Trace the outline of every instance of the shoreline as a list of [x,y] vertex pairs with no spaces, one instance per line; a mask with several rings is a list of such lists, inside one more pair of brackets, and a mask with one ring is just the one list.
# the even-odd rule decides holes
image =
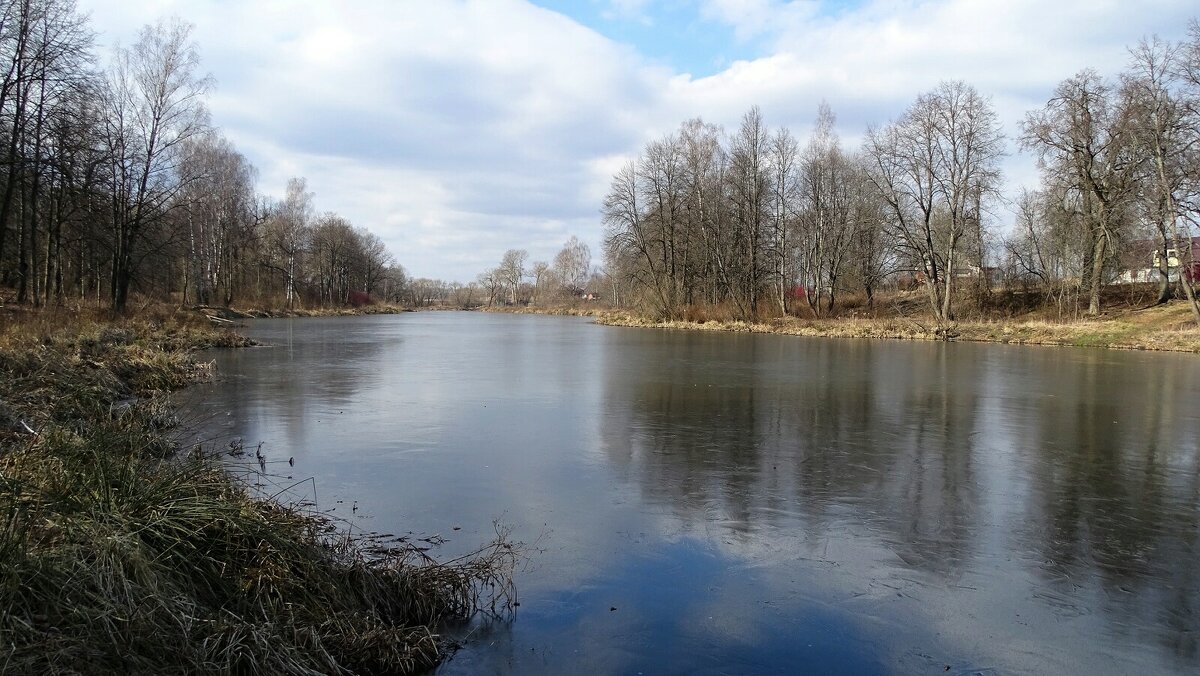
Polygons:
[[234,309],[199,306],[191,309],[219,325],[233,327],[238,319],[354,316],[433,311],[476,311],[501,314],[592,317],[596,324],[619,327],[701,331],[756,333],[809,337],[995,343],[999,344],[1068,347],[1082,347],[1163,352],[1200,353],[1200,327],[1195,326],[1182,303],[1175,302],[1167,305],[1066,322],[1016,318],[952,322],[944,328],[937,328],[930,318],[922,316],[844,317],[809,319],[792,316],[757,322],[737,320],[655,320],[633,311],[584,306],[508,306],[469,308],[413,308],[391,305],[299,310]]
[[450,565],[437,563],[405,538],[352,535],[342,523],[304,506],[266,498],[229,472],[220,458],[230,449],[180,447],[174,434],[178,421],[165,393],[212,378],[214,366],[196,358],[199,349],[249,346],[253,341],[188,311],[107,322],[68,314],[34,315],[0,328],[0,512],[8,517],[0,532],[0,629],[7,668],[21,673],[99,671],[150,673],[170,671],[372,673],[412,674],[435,666],[452,648],[439,629],[482,612],[502,615],[512,600],[511,573],[519,551],[498,531],[496,540]]
[[500,314],[525,314],[551,316],[570,316],[593,317],[602,316],[613,311],[601,308],[566,306],[561,307],[539,306],[498,306],[488,307],[480,307],[478,311]]
[[253,308],[241,309],[234,307],[211,306],[201,305],[184,309],[205,316],[215,323],[233,322],[239,319],[264,318],[291,318],[357,316],[383,314],[399,314],[418,311],[406,306],[390,304],[374,304],[355,307],[326,307],[304,308]]
[[765,322],[748,322],[736,320],[699,322],[680,320],[656,321],[634,313],[615,311],[595,312],[595,323],[609,326],[676,330],[760,333],[809,337],[971,342],[1064,347],[1080,347],[1167,352],[1200,353],[1200,328],[1178,318],[1181,308],[1164,308],[1146,309],[1147,317],[1130,318],[1137,313],[1130,313],[1116,317],[1063,323],[1035,320],[960,321],[939,329],[923,319],[906,317],[807,319],[788,317]]

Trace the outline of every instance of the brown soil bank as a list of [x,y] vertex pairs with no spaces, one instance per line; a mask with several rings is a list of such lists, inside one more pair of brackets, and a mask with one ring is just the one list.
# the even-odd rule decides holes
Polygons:
[[350,538],[332,521],[298,507],[262,498],[231,477],[212,456],[194,448],[180,453],[169,434],[174,418],[159,393],[209,376],[212,367],[196,360],[192,352],[200,347],[245,345],[246,341],[192,314],[112,323],[32,314],[0,326],[0,668],[7,673],[409,673],[433,666],[442,653],[437,627],[507,602],[514,549],[502,540],[452,565],[435,564],[406,543]]
[[927,318],[898,316],[863,318],[804,319],[788,317],[758,322],[730,321],[655,321],[633,313],[611,312],[597,315],[597,323],[609,325],[692,330],[737,331],[823,337],[904,339],[915,340],[961,340],[965,341],[1191,352],[1200,352],[1200,331],[1183,301],[1140,310],[1122,310],[1094,319],[1060,322],[1031,318],[1016,318],[956,322],[940,328]]

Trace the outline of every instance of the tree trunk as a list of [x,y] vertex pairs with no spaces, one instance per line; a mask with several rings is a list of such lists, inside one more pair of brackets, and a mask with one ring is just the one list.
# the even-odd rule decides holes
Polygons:
[[1192,284],[1194,280],[1190,279],[1191,273],[1194,268],[1194,264],[1191,254],[1192,248],[1190,239],[1188,243],[1188,256],[1184,255],[1180,240],[1177,221],[1172,220],[1172,240],[1176,252],[1176,256],[1180,263],[1179,282],[1183,289],[1193,316],[1200,326],[1200,308]]
[[1103,282],[1103,270],[1107,241],[1107,232],[1101,231],[1096,238],[1093,251],[1090,274],[1089,305],[1088,314],[1092,316],[1098,316],[1100,312],[1100,299]]
[[1167,244],[1164,237],[1159,253],[1157,270],[1159,278],[1159,290],[1157,299],[1155,304],[1159,305],[1167,303],[1173,296],[1169,275],[1169,258],[1167,255]]

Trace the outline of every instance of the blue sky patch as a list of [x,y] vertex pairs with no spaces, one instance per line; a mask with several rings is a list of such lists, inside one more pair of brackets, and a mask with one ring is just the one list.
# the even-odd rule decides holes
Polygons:
[[663,2],[649,2],[636,11],[621,12],[610,2],[598,0],[535,0],[535,4],[568,17],[616,42],[633,46],[643,57],[682,73],[689,73],[695,77],[705,77],[722,71],[735,61],[752,59],[763,55],[763,49],[756,41],[738,38],[733,27],[714,18],[704,16],[696,3],[688,0],[670,0]]

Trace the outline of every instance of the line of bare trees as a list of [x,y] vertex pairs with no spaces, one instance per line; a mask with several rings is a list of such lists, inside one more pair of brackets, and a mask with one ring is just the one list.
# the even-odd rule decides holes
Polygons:
[[614,299],[644,304],[661,316],[678,316],[694,305],[725,305],[742,317],[803,311],[819,316],[836,310],[839,293],[860,290],[870,305],[882,283],[903,280],[922,286],[930,311],[938,322],[953,320],[961,296],[983,304],[993,282],[1001,281],[1058,299],[1062,309],[1085,302],[1090,315],[1102,311],[1102,291],[1124,268],[1150,266],[1149,252],[1135,244],[1152,241],[1160,274],[1160,302],[1180,288],[1200,320],[1190,275],[1169,269],[1172,252],[1183,270],[1193,270],[1191,230],[1200,217],[1200,25],[1193,23],[1188,39],[1175,43],[1152,38],[1132,49],[1129,68],[1113,82],[1088,69],[1064,81],[1043,108],[1029,113],[1021,127],[1020,146],[1038,155],[1043,184],[1018,200],[1016,226],[1002,238],[988,231],[998,206],[1005,206],[1000,165],[1006,150],[1000,122],[990,100],[965,82],[945,82],[918,97],[896,120],[867,130],[861,147],[847,150],[836,135],[834,113],[822,103],[812,134],[803,147],[787,128],[769,129],[757,108],[750,108],[732,134],[696,118],[652,143],[615,175],[601,209],[605,230],[605,264]]
[[571,302],[585,296],[594,284],[595,271],[592,266],[590,248],[573,235],[557,253],[552,262],[540,261],[528,262],[528,251],[521,249],[511,249],[506,251],[497,267],[481,273],[470,288],[479,290],[479,303],[489,305],[524,305]]
[[1017,228],[1006,249],[1022,273],[1065,295],[1078,288],[1091,315],[1101,311],[1102,290],[1118,269],[1156,267],[1159,285],[1158,302],[1166,302],[1180,288],[1200,321],[1191,274],[1171,274],[1169,260],[1177,257],[1180,269],[1194,270],[1192,229],[1200,224],[1200,23],[1193,21],[1187,41],[1173,42],[1147,38],[1131,49],[1128,67],[1113,80],[1089,69],[1061,82],[1044,108],[1029,113],[1022,127],[1021,145],[1037,154],[1044,179],[1040,189],[1024,193],[1019,201]]
[[90,301],[124,312],[133,293],[191,303],[347,303],[356,294],[399,295],[406,279],[379,238],[334,214],[316,215],[302,178],[293,180],[283,201],[274,203],[255,192],[256,169],[211,125],[205,101],[213,83],[203,74],[190,26],[176,19],[145,27],[131,46],[116,49],[108,66],[102,67],[95,56],[93,31],[72,0],[0,0],[0,287],[14,290],[17,302],[44,305]]
[[266,204],[260,226],[254,229],[255,288],[262,294],[280,296],[288,308],[300,302],[324,305],[341,305],[377,299],[405,303],[409,290],[409,280],[379,237],[364,228],[355,227],[344,218],[334,213],[315,214],[312,195],[304,178],[293,178],[288,183],[284,198],[276,204]]
[[881,283],[900,268],[922,275],[936,317],[952,317],[955,270],[983,260],[981,207],[997,190],[1003,136],[989,102],[967,84],[953,81],[919,97],[899,119],[882,128],[869,130],[862,150],[846,150],[836,133],[834,113],[822,103],[813,133],[803,147],[787,128],[768,130],[758,109],[752,108],[732,135],[699,120],[687,121],[678,132],[649,144],[641,157],[625,166],[615,177],[603,208],[608,273],[634,290],[660,314],[669,317],[694,304],[727,304],[740,316],[795,312],[797,302],[818,317],[834,310],[840,290],[861,289],[871,304]]

